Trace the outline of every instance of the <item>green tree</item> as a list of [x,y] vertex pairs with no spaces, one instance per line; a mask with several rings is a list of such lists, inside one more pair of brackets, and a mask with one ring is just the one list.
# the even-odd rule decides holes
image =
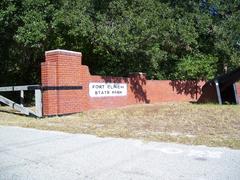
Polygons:
[[93,19],[95,27],[91,41],[94,46],[94,52],[102,57],[101,61],[97,64],[100,69],[95,70],[103,74],[122,75],[126,75],[130,72],[142,71],[147,73],[151,77],[158,78],[162,78],[163,74],[161,70],[162,66],[167,60],[167,52],[163,47],[162,49],[164,37],[170,36],[169,30],[172,23],[170,18],[173,11],[166,5],[153,0],[148,1],[142,0],[139,1],[135,0],[132,1],[116,0],[108,3],[108,7],[105,7],[105,11],[101,10],[96,12],[95,18]]
[[214,78],[216,74],[217,70],[217,62],[219,60],[215,57],[211,55],[193,54],[194,55],[189,55],[182,58],[178,64],[177,69],[177,74],[176,72],[177,77],[184,80],[184,79],[199,80],[205,80]]
[[0,5],[0,84],[15,84],[40,83],[40,64],[44,57],[44,51],[59,48],[80,51],[84,54],[84,61],[90,68],[92,74],[126,76],[131,72],[141,71],[146,72],[149,78],[158,79],[209,79],[223,72],[223,66],[227,65],[230,70],[240,66],[240,15],[239,10],[240,4],[239,0],[201,0],[197,1],[193,0],[108,0],[104,1],[92,0],[61,0],[57,1],[49,0],[29,0],[13,1],[1,0]]

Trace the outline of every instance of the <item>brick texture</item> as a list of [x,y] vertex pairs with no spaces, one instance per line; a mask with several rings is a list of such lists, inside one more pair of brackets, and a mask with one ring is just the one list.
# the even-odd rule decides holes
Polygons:
[[[43,92],[43,115],[58,115],[74,113],[92,109],[109,108],[141,103],[151,103],[171,101],[197,101],[201,95],[201,89],[205,82],[185,81],[175,81],[165,80],[161,81],[157,80],[146,80],[146,74],[142,73],[133,73],[128,76],[130,77],[109,77],[90,75],[89,70],[87,66],[82,65],[82,57],[81,53],[63,50],[54,50],[45,52],[45,62],[43,62],[41,66],[42,86],[82,86],[84,89],[62,90],[47,90]],[[90,97],[89,92],[89,82],[120,83],[127,83],[127,96],[113,97]]]

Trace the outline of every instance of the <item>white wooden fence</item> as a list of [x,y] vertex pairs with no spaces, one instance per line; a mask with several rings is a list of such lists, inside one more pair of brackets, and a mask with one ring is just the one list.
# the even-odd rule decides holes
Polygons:
[[[0,96],[0,102],[1,102],[26,115],[32,115],[38,117],[42,117],[43,113],[42,112],[42,90],[40,85],[24,85],[22,86],[12,86],[0,87],[0,93],[3,92],[9,92],[20,91],[20,104],[17,103],[1,95]],[[26,107],[25,108],[23,104],[24,100],[24,91],[35,91],[35,111],[32,110]]]

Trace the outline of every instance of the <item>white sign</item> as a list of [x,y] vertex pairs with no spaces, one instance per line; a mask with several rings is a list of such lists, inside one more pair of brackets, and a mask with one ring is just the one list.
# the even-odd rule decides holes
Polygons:
[[107,97],[122,96],[126,96],[127,94],[127,84],[125,83],[89,83],[89,93],[90,97]]

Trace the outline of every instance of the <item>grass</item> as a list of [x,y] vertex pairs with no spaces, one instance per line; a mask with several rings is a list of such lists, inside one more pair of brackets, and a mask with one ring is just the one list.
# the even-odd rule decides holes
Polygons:
[[187,103],[161,103],[159,104],[151,104],[137,105],[120,108],[104,110],[94,110],[67,116],[47,118],[44,118],[40,120],[34,118],[12,114],[8,108],[4,107],[0,107],[0,125],[20,126],[21,127],[34,128],[46,130],[54,130],[75,133],[80,133],[91,134],[103,137],[117,137],[141,139],[147,141],[160,141],[213,146],[223,146],[236,149],[240,149],[240,106],[232,105],[224,105],[222,106],[210,104],[206,105],[199,105]]

